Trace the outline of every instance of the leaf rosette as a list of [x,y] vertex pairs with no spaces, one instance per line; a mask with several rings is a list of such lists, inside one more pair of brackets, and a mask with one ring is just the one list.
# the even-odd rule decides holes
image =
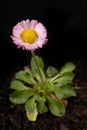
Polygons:
[[73,86],[72,86],[74,75],[73,70],[74,72],[75,66],[72,62],[70,62],[66,63],[60,70],[60,71],[56,68],[52,66],[49,66],[45,71],[44,63],[43,59],[40,57],[36,55],[32,54],[32,57],[30,63],[30,69],[21,70],[15,74],[15,78],[10,84],[10,88],[14,90],[13,91],[9,96],[10,101],[14,104],[16,105],[20,104],[24,104],[27,117],[30,121],[36,121],[38,113],[42,114],[48,111],[48,110],[54,115],[58,117],[60,117],[64,115],[65,113],[66,105],[64,101],[68,100],[66,99],[72,96],[76,96],[76,92]]

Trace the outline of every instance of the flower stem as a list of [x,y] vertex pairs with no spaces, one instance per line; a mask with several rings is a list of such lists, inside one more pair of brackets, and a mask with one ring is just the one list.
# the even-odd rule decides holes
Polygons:
[[43,81],[42,75],[37,61],[37,60],[35,56],[35,53],[33,51],[31,52],[35,62],[37,67],[38,72],[43,83]]

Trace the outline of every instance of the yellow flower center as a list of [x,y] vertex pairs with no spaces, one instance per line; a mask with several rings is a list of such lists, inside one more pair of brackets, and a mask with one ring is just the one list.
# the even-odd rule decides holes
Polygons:
[[38,37],[36,32],[32,29],[27,29],[23,31],[21,35],[21,37],[24,42],[29,42],[27,43],[33,44],[37,37]]

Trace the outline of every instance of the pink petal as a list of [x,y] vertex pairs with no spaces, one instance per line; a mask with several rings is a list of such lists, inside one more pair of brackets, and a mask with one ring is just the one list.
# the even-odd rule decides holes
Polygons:
[[31,24],[30,28],[33,29],[34,29],[38,22],[37,20],[31,20],[31,22],[30,26]]
[[25,21],[24,19],[20,24],[24,29],[30,28],[30,21],[28,20]]

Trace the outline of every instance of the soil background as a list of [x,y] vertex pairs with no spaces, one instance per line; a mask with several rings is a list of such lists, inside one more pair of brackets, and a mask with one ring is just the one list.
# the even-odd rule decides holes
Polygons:
[[[1,1],[0,2],[0,129],[3,130],[59,130],[87,130],[87,51],[86,47],[87,39],[87,1],[85,0],[77,1],[79,0],[68,0],[64,1],[58,0],[51,1],[47,0],[41,0],[43,1],[37,0],[38,1],[30,0],[26,0],[26,2],[18,1]],[[30,52],[25,51],[18,49],[13,43],[11,38],[12,30],[13,26],[22,20],[29,19],[35,19],[41,22],[46,26],[48,33],[48,43],[41,49],[36,50],[36,54],[37,54],[43,58],[46,65],[52,65],[59,68],[66,62],[71,61],[75,63],[76,67],[75,73],[75,77],[73,82],[73,86],[77,92],[77,97],[74,98],[72,97],[68,99],[68,105],[66,109],[66,113],[64,117],[60,118],[54,116],[49,112],[42,115],[38,115],[37,122],[29,122],[26,117],[24,109],[22,105],[16,106],[13,108],[9,100],[8,96],[10,92],[9,85],[12,78],[16,72],[25,66],[30,64],[29,63],[31,56]]]

